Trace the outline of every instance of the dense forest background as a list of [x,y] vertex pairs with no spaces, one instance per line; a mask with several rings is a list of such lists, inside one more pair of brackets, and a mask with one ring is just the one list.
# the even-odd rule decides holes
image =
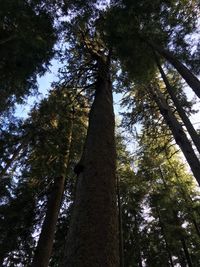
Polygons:
[[[200,12],[200,4],[198,0],[143,0],[89,1],[71,0],[0,0],[0,266],[66,267],[200,267],[200,138],[198,124],[192,125],[191,116],[199,112],[194,107],[200,97],[200,44],[199,40]],[[38,97],[38,80],[49,72],[52,62],[56,62],[57,73],[49,91],[42,99]],[[19,107],[26,108],[31,98],[36,99],[26,116],[19,116]],[[117,119],[114,114],[113,94],[121,99]],[[187,90],[192,90],[195,98],[188,98]]]

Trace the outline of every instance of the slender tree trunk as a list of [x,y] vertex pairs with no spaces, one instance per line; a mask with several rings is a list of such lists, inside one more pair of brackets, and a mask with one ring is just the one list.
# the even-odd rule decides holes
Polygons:
[[141,250],[140,242],[139,233],[138,235],[139,231],[138,220],[137,215],[135,210],[134,215],[135,222],[136,234],[137,250],[137,257],[138,265],[139,267],[143,267],[142,259]]
[[149,41],[149,45],[161,55],[168,61],[172,64],[182,77],[187,83],[199,98],[200,98],[200,82],[196,76],[183,64],[170,52],[150,42]]
[[[162,221],[160,212],[157,206],[156,209],[159,219],[159,223],[161,227],[162,232],[165,240],[166,246],[166,248],[168,252],[170,263],[171,266],[173,267],[174,265],[171,253],[167,240],[165,233],[164,225]],[[187,257],[186,259],[184,248],[182,252],[182,247],[183,249],[182,241],[182,236],[179,241],[181,242],[181,247],[180,254],[178,256],[179,262],[181,265],[182,266],[187,267],[186,263],[187,261]],[[173,216],[175,225],[181,228],[182,228],[178,217],[177,214],[176,210],[173,208],[172,207]],[[162,172],[161,168],[159,168],[161,175],[162,180],[164,184],[165,189],[169,189],[165,179]],[[172,200],[170,196],[171,203],[173,204],[173,198]],[[183,254],[184,252],[184,256]]]
[[5,257],[5,253],[4,252],[0,254],[0,266],[3,266],[4,261]]
[[[189,267],[193,267],[193,264],[187,247],[184,236],[181,236],[180,241],[182,245],[186,261],[187,261]],[[178,217],[177,212],[175,209],[172,209],[175,222],[180,228],[182,228],[181,223]],[[197,232],[198,235],[199,233],[199,229],[193,216],[193,214],[190,214],[191,220],[193,223]],[[161,176],[164,183],[166,190],[168,187],[168,185],[167,185],[162,171],[160,167],[159,169],[160,169]],[[173,200],[170,198],[172,201],[173,204]],[[188,205],[187,208],[188,210]]]
[[185,258],[185,255],[183,250],[181,246],[181,249],[177,256],[178,258],[179,263],[181,267],[188,267],[187,262]]
[[199,153],[200,153],[200,138],[193,126],[192,124],[178,100],[174,92],[174,90],[171,86],[168,80],[166,75],[165,75],[164,71],[158,61],[157,60],[157,64],[161,74],[163,80],[165,84],[166,88],[174,103],[178,113],[183,122],[195,145]]
[[165,226],[163,222],[162,221],[161,217],[160,212],[157,206],[156,205],[156,209],[158,216],[159,222],[162,234],[164,239],[165,245],[168,255],[169,260],[171,267],[174,267],[174,265],[171,252],[168,242],[167,237],[165,231]]
[[57,222],[63,195],[66,175],[69,164],[71,147],[74,117],[69,120],[69,132],[66,139],[66,145],[64,145],[64,151],[62,151],[62,155],[60,159],[63,165],[60,175],[54,179],[54,184],[48,200],[47,206],[47,210],[45,218],[42,227],[42,229],[38,243],[31,267],[48,267],[52,251],[56,227]]
[[124,267],[124,250],[123,237],[123,233],[122,216],[121,204],[120,195],[119,179],[117,176],[117,193],[118,209],[118,213],[119,223],[118,221],[119,227],[119,247],[120,263],[120,267]]
[[[172,169],[176,177],[176,178],[179,183],[179,188],[180,188],[183,195],[184,195],[187,202],[191,202],[190,203],[193,207],[194,202],[192,198],[188,192],[184,190],[184,189],[181,184],[180,178],[177,172],[175,167],[171,162],[169,158],[168,157],[168,162]],[[166,158],[167,157],[167,153],[165,149]],[[198,212],[197,214],[200,216],[200,215]]]
[[0,45],[2,45],[17,38],[17,35],[13,35],[11,36],[0,40]]
[[114,131],[114,116],[113,107],[112,90],[109,72],[109,63],[101,57],[98,61],[98,75],[96,85],[95,99],[90,112],[89,119],[89,124],[83,156],[79,168],[79,175],[77,184],[76,195],[72,217],[66,244],[66,253],[63,266],[72,267],[119,267],[118,224],[116,198],[116,157]]
[[63,191],[64,187],[65,177],[60,176],[55,179],[52,191],[48,200],[46,216],[45,217],[37,247],[35,253],[31,267],[48,267],[51,254],[53,246],[54,237],[56,226],[57,221],[60,208]]
[[184,238],[182,236],[181,241],[181,243],[183,247],[183,249],[185,256],[188,266],[189,267],[193,267],[193,265],[189,252]]
[[[195,212],[194,212],[192,207],[190,205],[194,206],[192,205],[194,205],[193,201],[191,197],[183,187],[181,183],[178,175],[174,167],[168,158],[168,162],[172,169],[175,175],[178,182],[179,182],[179,186],[178,188],[180,191],[182,195],[182,196],[185,200],[187,206],[186,207],[192,223],[193,223],[195,229],[197,234],[199,237],[200,239],[200,229],[198,224],[196,220],[196,216]],[[187,204],[191,204],[189,205]]]
[[194,176],[199,184],[200,186],[200,163],[193,149],[191,144],[188,139],[182,127],[172,112],[160,90],[156,88],[156,86],[152,89],[150,85],[149,87],[149,91],[151,94],[154,100],[157,104],[161,113],[163,116],[175,139],[177,144],[178,144],[182,151],[194,175]]
[[8,170],[9,169],[16,158],[19,157],[20,153],[24,148],[27,144],[27,140],[28,141],[26,137],[22,142],[15,150],[12,155],[12,157],[6,161],[6,164],[2,171],[1,170],[0,177],[2,177],[3,178],[6,174]]
[[[193,267],[193,264],[188,250],[185,240],[183,233],[180,238],[180,242],[181,242],[185,257],[186,261],[188,265],[188,267]],[[182,229],[181,223],[177,214],[177,211],[174,209],[172,209],[173,213],[174,220],[176,225]]]
[[191,215],[192,218],[191,219],[195,228],[197,234],[200,239],[200,230],[199,225],[196,220],[196,218],[194,218],[194,215]]

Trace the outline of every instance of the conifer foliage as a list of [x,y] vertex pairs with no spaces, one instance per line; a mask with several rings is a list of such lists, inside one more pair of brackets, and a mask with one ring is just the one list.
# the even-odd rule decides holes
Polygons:
[[[28,0],[8,1],[0,0],[0,194],[0,266],[65,267],[100,267],[167,267],[186,266],[195,267],[200,265],[200,197],[199,189],[200,179],[200,136],[190,117],[194,112],[194,102],[188,99],[187,88],[191,88],[196,96],[200,98],[198,29],[200,5],[197,0],[174,0],[136,1],[124,0],[116,1],[90,0],[86,1]],[[27,97],[37,95],[37,78],[45,74],[49,67],[52,59],[60,66],[56,77],[45,97],[41,101],[37,98],[28,115],[21,119],[15,111],[15,104],[25,104]],[[120,124],[116,130],[114,108],[113,93],[120,93],[121,102]]]

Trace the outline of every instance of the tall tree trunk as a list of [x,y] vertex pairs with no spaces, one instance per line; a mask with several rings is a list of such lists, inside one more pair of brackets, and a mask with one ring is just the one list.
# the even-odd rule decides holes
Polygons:
[[171,267],[174,267],[174,265],[171,252],[167,238],[165,230],[165,226],[163,222],[162,221],[160,212],[158,206],[156,206],[157,216],[158,214],[159,223],[161,230],[161,232],[163,236],[165,244],[166,250],[167,251],[169,260]]
[[185,255],[183,250],[181,246],[181,249],[177,255],[179,263],[181,267],[188,267],[187,262],[185,258]]
[[14,35],[10,36],[6,38],[0,40],[0,45],[2,45],[17,38],[17,35]]
[[185,256],[188,266],[189,267],[193,267],[193,264],[188,250],[184,237],[181,237],[181,241],[183,248],[183,249]]
[[11,166],[14,161],[15,160],[20,156],[20,152],[25,148],[26,145],[27,147],[28,142],[28,138],[24,138],[26,139],[22,140],[21,144],[16,148],[12,155],[10,159],[7,160],[5,166],[1,172],[0,173],[0,177],[3,178],[6,174],[8,170]]
[[[179,183],[179,187],[181,190],[181,191],[185,197],[186,200],[191,203],[192,206],[194,203],[193,199],[192,198],[188,192],[186,191],[185,190],[182,186],[180,179],[180,177],[177,172],[176,170],[176,166],[173,165],[173,164],[167,156],[167,152],[165,149],[165,155],[166,153],[167,160],[175,175],[177,180]],[[199,212],[198,214],[200,215]]]
[[64,186],[65,177],[61,176],[55,179],[52,191],[48,200],[46,216],[45,217],[37,247],[34,256],[33,261],[31,266],[34,267],[48,267],[51,254],[53,246],[54,237],[56,226],[57,221],[60,208],[61,202]]
[[108,267],[119,267],[119,261],[118,227],[116,197],[116,157],[114,131],[114,115],[113,108],[112,89],[109,72],[109,63],[104,58],[98,58],[98,75],[96,85],[95,99],[90,112],[89,119],[89,125],[83,155],[79,165],[79,175],[77,185],[74,207],[66,244],[66,253],[63,266],[72,267],[89,267],[87,266],[97,267],[101,266]]
[[120,190],[119,179],[117,175],[117,194],[118,210],[118,217],[119,233],[119,247],[120,263],[120,267],[124,267],[124,248],[123,237],[123,233],[122,216],[121,204],[120,195]]
[[[189,267],[193,267],[193,265],[191,257],[188,250],[184,236],[181,236],[180,241],[181,242],[185,257],[185,258],[187,262]],[[189,209],[187,205],[187,207],[188,211],[191,218],[192,223],[193,223],[197,233],[199,236],[199,228],[194,217],[194,216]],[[177,212],[175,209],[172,209],[174,218],[176,225],[182,228],[181,223],[178,217]],[[167,190],[168,186],[165,179],[161,168],[159,166],[159,168],[164,185]],[[170,196],[170,200],[172,201],[173,204],[173,201]]]
[[197,133],[192,124],[178,100],[175,93],[174,94],[174,90],[171,86],[165,74],[163,69],[157,59],[157,64],[161,74],[163,80],[165,84],[166,88],[174,103],[178,113],[183,122],[195,145],[199,153],[200,153],[200,138]]
[[136,258],[137,256],[137,262],[139,267],[143,267],[142,259],[141,250],[140,241],[139,232],[139,228],[137,214],[135,209],[134,214],[134,218],[136,231],[135,236],[136,234],[135,238],[137,243],[137,253]]
[[177,143],[181,149],[194,175],[194,176],[199,184],[200,186],[200,163],[193,149],[191,144],[188,139],[182,127],[172,112],[165,99],[160,90],[156,88],[158,86],[156,85],[153,89],[150,85],[149,87],[149,91],[157,105],[158,105],[160,111],[164,118],[174,137]]
[[4,261],[6,253],[5,254],[3,250],[2,254],[0,251],[0,266],[3,266]]
[[66,143],[64,146],[60,160],[62,162],[63,166],[61,170],[60,176],[56,177],[54,180],[54,184],[47,203],[47,209],[44,221],[42,227],[42,229],[38,243],[33,260],[31,267],[48,267],[52,251],[56,227],[57,222],[63,195],[66,175],[69,164],[71,147],[72,139],[73,128],[74,118],[74,114],[69,123],[69,127],[68,134],[66,139]]
[[[188,265],[188,267],[193,267],[193,265],[190,254],[188,250],[187,245],[185,241],[184,233],[182,233],[180,237],[180,242],[181,242],[185,257],[186,261]],[[182,225],[178,216],[178,214],[176,210],[172,208],[173,215],[175,224],[176,225],[183,231],[183,229],[181,225]]]
[[180,180],[179,176],[170,160],[168,158],[168,162],[172,169],[175,175],[178,182],[179,182],[179,186],[178,188],[180,191],[186,203],[187,204],[185,204],[190,218],[192,223],[193,223],[195,229],[197,234],[199,237],[200,239],[200,228],[198,223],[197,222],[197,218],[196,218],[198,214],[197,215],[193,207],[194,205],[193,200],[190,195],[183,187],[180,181]]
[[[187,247],[183,233],[182,234],[180,237],[180,242],[181,242],[185,257],[187,263],[189,267],[193,267],[192,261]],[[180,221],[179,217],[178,216],[177,211],[176,209],[172,207],[173,216],[175,225],[179,227],[183,232],[182,223]],[[161,177],[164,183],[165,188],[168,189],[168,186],[163,175],[161,168],[158,169],[160,169]],[[173,204],[173,200],[170,196],[171,203]]]
[[199,98],[200,98],[200,82],[196,76],[183,64],[170,52],[166,50],[151,42],[149,42],[149,45],[168,61],[170,62],[179,73],[182,77],[187,83]]

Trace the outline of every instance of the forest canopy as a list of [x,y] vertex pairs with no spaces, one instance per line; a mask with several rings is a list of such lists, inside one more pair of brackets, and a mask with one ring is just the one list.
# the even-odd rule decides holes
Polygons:
[[[52,0],[0,0],[0,182],[0,266],[63,267],[101,267],[196,267],[200,265],[200,139],[199,125],[194,125],[192,115],[200,111],[194,108],[200,97],[200,53],[199,26],[200,4],[198,0],[155,0],[151,1],[115,0],[108,1]],[[38,97],[38,77],[44,77],[49,70],[53,61],[59,66],[50,90],[42,99]],[[35,102],[29,109],[28,115],[20,117],[16,110],[17,104],[27,108],[29,97],[35,97]],[[114,113],[115,101],[121,97],[118,115]],[[195,97],[191,100],[188,91],[192,92]]]

